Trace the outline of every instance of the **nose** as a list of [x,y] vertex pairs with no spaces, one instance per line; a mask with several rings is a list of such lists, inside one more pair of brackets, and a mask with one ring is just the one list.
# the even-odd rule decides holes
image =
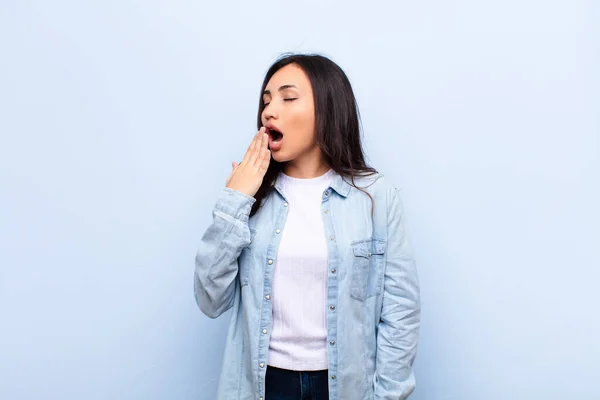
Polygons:
[[263,120],[264,124],[272,119],[277,119],[278,117],[278,113],[274,104],[269,104],[263,111],[262,116],[263,114]]

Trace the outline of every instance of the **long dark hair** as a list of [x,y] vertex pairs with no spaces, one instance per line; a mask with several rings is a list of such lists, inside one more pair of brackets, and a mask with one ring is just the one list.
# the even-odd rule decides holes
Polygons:
[[[271,77],[281,68],[289,64],[295,64],[305,72],[311,84],[314,98],[316,142],[333,170],[345,178],[350,177],[351,185],[364,192],[361,188],[357,187],[354,182],[354,177],[358,175],[371,175],[377,173],[375,169],[367,165],[365,161],[360,135],[361,128],[360,117],[354,94],[349,79],[340,67],[327,57],[316,54],[301,54],[285,53],[268,69],[261,87],[257,117],[257,130],[262,127],[261,115],[264,109],[262,94]],[[272,159],[259,189],[255,195],[256,201],[253,205],[250,216],[254,215],[260,207],[263,200],[273,189],[277,177],[284,165]],[[369,196],[373,202],[372,196],[365,192]]]

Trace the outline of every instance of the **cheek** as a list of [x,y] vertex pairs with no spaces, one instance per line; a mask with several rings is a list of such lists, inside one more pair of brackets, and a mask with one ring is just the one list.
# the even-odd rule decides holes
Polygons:
[[308,107],[299,107],[294,113],[291,117],[291,121],[298,132],[303,138],[307,139],[311,139],[314,135],[314,112],[312,107]]

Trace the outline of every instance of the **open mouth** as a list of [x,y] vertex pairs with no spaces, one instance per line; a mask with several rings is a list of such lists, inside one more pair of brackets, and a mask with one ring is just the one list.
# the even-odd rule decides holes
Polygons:
[[283,134],[275,129],[269,128],[268,131],[269,136],[271,137],[274,142],[280,141],[283,137]]

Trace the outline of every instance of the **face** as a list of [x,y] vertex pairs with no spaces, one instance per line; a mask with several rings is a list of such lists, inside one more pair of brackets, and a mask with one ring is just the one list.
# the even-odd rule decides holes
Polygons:
[[[271,78],[267,84],[263,96],[263,102],[266,106],[261,116],[262,125],[268,128],[270,138],[269,145],[273,158],[279,162],[286,162],[306,157],[318,151],[315,139],[315,116],[313,94],[309,79],[301,68],[294,64],[290,64],[278,70]],[[282,134],[282,138],[278,140],[280,135],[273,131],[277,130]]]

